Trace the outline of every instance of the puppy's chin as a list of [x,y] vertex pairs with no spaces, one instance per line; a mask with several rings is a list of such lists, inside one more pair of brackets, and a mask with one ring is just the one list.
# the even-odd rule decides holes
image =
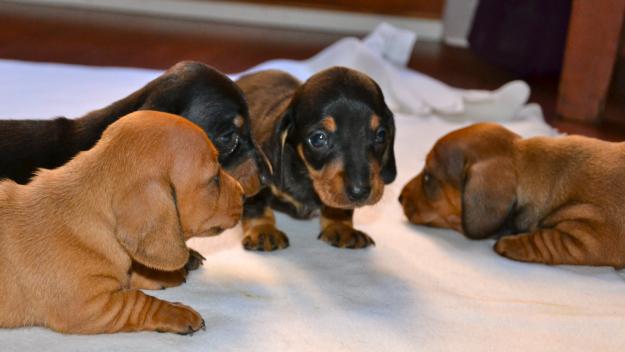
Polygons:
[[193,235],[190,237],[209,237],[218,235],[225,231],[225,229],[221,227],[213,227],[205,231]]
[[382,198],[383,192],[383,188],[379,188],[379,190],[371,193],[367,199],[360,201],[353,201],[348,198],[345,191],[333,193],[332,191],[319,192],[317,191],[319,198],[324,205],[335,208],[344,209],[353,209],[365,206],[372,205],[376,203]]
[[451,229],[460,233],[463,233],[461,221],[461,217],[451,214],[445,217],[437,213],[428,213],[420,212],[408,204],[403,205],[405,215],[411,223],[430,227]]

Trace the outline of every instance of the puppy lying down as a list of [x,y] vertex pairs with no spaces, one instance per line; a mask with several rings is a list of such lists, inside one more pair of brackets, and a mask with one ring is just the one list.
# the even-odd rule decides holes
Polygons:
[[525,139],[496,124],[477,124],[450,133],[439,140],[428,154],[424,170],[405,186],[399,199],[408,218],[412,223],[453,229],[472,239],[479,239],[497,235],[514,234],[500,238],[495,245],[495,252],[514,260],[550,264],[575,264],[624,267],[625,261],[625,144],[608,142],[577,136],[555,137],[538,137]]
[[82,152],[64,166],[53,170],[40,170],[28,185],[19,185],[10,180],[0,181],[0,281],[0,327],[43,326],[64,333],[104,333],[146,330],[187,334],[204,327],[202,317],[192,309],[181,304],[163,301],[143,293],[132,282],[129,271],[133,260],[153,269],[168,271],[180,269],[187,261],[189,253],[184,241],[194,236],[212,236],[236,224],[242,212],[242,188],[217,162],[218,153],[203,131],[187,120],[170,114],[150,111],[143,111],[130,114],[111,125],[92,149]]

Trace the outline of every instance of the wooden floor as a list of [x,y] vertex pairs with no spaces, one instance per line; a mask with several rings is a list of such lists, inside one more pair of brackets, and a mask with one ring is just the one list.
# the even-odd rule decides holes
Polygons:
[[[0,58],[94,65],[141,67],[164,69],[181,60],[198,60],[209,64],[227,73],[240,71],[264,61],[276,58],[305,59],[349,33],[334,34],[297,31],[146,17],[53,8],[44,8],[0,3]],[[408,66],[458,88],[494,89],[518,77],[483,62],[474,56],[469,50],[450,47],[439,43],[418,41]],[[610,140],[625,140],[625,127],[615,122],[592,126],[564,122],[558,119],[555,113],[555,104],[558,76],[527,79],[533,91],[530,100],[541,104],[548,122],[564,132],[584,134]]]

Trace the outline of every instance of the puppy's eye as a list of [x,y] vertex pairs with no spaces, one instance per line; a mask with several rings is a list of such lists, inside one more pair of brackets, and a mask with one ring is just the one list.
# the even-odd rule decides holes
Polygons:
[[217,137],[216,141],[219,147],[221,154],[227,154],[231,153],[238,147],[240,140],[239,135],[234,131],[229,131]]
[[314,148],[319,149],[327,146],[329,141],[329,137],[326,132],[322,131],[316,131],[309,136],[308,141],[310,145]]
[[430,174],[426,171],[425,173],[424,171],[423,180],[424,184],[428,184],[431,183],[432,178]]
[[374,141],[377,144],[382,144],[386,142],[386,129],[381,127],[376,131]]

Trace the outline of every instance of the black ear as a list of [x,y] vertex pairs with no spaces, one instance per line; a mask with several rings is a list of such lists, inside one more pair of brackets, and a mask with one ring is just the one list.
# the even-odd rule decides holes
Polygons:
[[291,104],[276,126],[272,137],[274,142],[277,147],[273,150],[271,157],[271,162],[274,167],[273,172],[274,172],[273,176],[274,180],[277,184],[282,185],[285,174],[284,169],[286,166],[284,160],[285,148],[290,147],[287,145],[289,138],[292,134],[294,123],[293,108]]
[[381,172],[381,178],[385,184],[389,184],[395,180],[397,174],[395,157],[394,150],[395,128],[393,116],[392,112],[385,105],[385,113],[388,117],[389,125],[389,142],[386,148],[385,152],[383,156]]
[[465,236],[472,239],[481,239],[493,235],[506,221],[508,216],[512,211],[516,202],[516,177],[512,161],[504,157],[497,157],[475,163],[466,171],[465,180],[462,196],[462,225]]

